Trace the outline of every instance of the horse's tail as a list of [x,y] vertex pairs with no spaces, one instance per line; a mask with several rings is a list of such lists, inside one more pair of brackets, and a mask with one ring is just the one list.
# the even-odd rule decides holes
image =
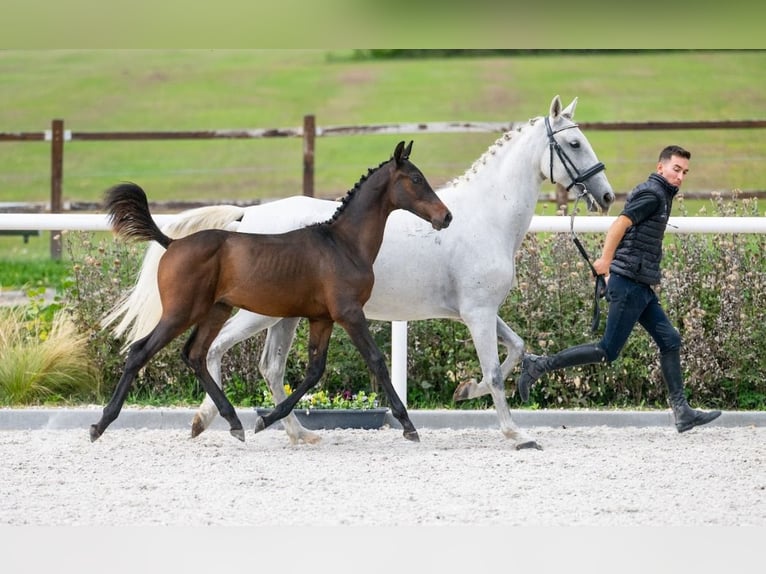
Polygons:
[[[127,335],[126,348],[132,343],[148,334],[158,322],[162,312],[157,281],[157,271],[160,259],[164,253],[164,249],[159,243],[151,243],[147,248],[136,282],[104,316],[101,321],[102,328],[106,328],[117,322],[112,331],[116,337]],[[204,229],[224,229],[235,230],[244,214],[244,207],[229,205],[220,205],[195,208],[180,213],[177,219],[162,228],[162,233],[171,238],[176,239]]]
[[173,240],[162,232],[152,218],[149,210],[148,201],[145,193],[141,187],[133,183],[121,183],[107,190],[105,197],[105,205],[110,223],[114,232],[125,239],[147,241],[154,240],[166,249]]

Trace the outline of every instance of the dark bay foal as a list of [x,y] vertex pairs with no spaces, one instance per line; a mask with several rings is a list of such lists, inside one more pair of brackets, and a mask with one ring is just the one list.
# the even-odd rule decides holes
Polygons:
[[287,415],[301,397],[318,382],[324,372],[330,336],[335,322],[345,329],[389,399],[393,416],[402,424],[404,437],[418,442],[419,436],[391,382],[384,356],[371,337],[363,308],[371,293],[374,281],[373,264],[381,246],[387,218],[395,209],[405,209],[430,222],[437,231],[448,226],[453,216],[433,190],[420,170],[409,160],[412,144],[398,143],[391,159],[370,170],[348,193],[331,220],[280,234],[256,234],[207,229],[174,241],[163,233],[152,219],[144,190],[132,183],[119,184],[106,192],[106,206],[115,234],[129,240],[156,241],[166,249],[158,268],[158,284],[163,311],[160,321],[150,333],[130,346],[124,371],[99,421],[89,427],[92,442],[98,439],[119,414],[134,378],[154,355],[190,327],[194,327],[182,351],[185,363],[190,366],[221,414],[229,422],[232,435],[244,441],[244,431],[235,409],[207,371],[206,360],[208,349],[235,307],[275,317],[306,317],[309,322],[308,366],[303,382],[267,416],[257,419],[256,433]]

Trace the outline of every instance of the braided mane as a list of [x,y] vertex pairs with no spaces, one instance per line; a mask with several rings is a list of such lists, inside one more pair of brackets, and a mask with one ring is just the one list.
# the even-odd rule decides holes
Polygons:
[[492,157],[497,155],[499,149],[510,142],[515,134],[520,132],[527,127],[535,124],[542,117],[537,117],[531,119],[524,123],[513,126],[495,141],[462,175],[454,178],[447,183],[448,186],[456,186],[462,182],[468,181],[484,167]]

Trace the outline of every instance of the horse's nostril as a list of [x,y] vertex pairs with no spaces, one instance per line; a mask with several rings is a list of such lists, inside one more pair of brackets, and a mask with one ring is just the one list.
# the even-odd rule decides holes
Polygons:
[[451,213],[451,212],[448,211],[444,219],[444,227],[448,227],[451,222],[453,217]]
[[609,204],[613,203],[615,199],[615,195],[612,193],[606,193],[604,197],[605,201]]

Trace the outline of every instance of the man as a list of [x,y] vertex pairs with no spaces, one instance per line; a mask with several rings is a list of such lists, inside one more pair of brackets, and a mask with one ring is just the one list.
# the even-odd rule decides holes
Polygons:
[[679,332],[671,325],[652,287],[660,283],[661,275],[662,243],[673,200],[689,170],[690,152],[679,146],[672,145],[665,148],[660,153],[656,171],[629,194],[622,212],[608,229],[601,255],[593,264],[597,273],[602,274],[608,279],[606,296],[609,306],[604,335],[599,342],[573,346],[550,356],[524,355],[521,366],[521,374],[517,382],[517,389],[522,400],[528,401],[530,388],[536,380],[546,372],[575,366],[615,361],[637,322],[647,331],[659,347],[662,376],[667,387],[676,427],[679,433],[710,422],[720,416],[720,411],[704,412],[690,408],[685,397],[680,358],[681,338]]

